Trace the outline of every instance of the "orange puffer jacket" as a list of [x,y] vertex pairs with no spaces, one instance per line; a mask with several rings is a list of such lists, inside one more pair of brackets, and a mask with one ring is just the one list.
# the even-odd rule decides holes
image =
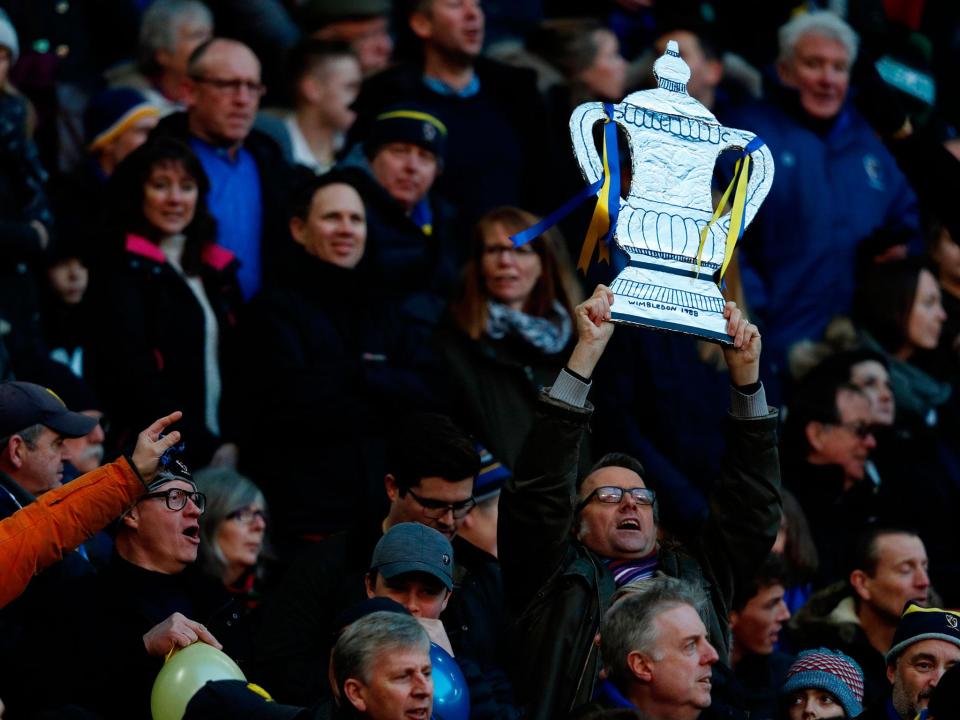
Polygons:
[[60,488],[45,493],[35,501],[0,522],[0,609],[23,592],[33,576],[62,557],[64,552],[72,550],[115,519],[146,490],[137,473],[125,458],[83,475]]

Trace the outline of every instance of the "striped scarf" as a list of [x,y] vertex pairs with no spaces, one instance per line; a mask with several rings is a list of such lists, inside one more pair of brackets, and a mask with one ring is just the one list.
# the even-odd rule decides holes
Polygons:
[[605,563],[612,574],[616,585],[619,588],[635,581],[652,579],[657,569],[659,555],[655,552],[644,558],[634,560],[628,559],[623,560],[605,559]]

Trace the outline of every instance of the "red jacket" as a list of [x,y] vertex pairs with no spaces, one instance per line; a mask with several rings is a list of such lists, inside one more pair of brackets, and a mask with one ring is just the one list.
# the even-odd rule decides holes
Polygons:
[[34,575],[61,558],[64,552],[75,548],[115,519],[145,491],[145,487],[127,460],[123,459],[82,475],[61,488],[47,492],[25,507],[0,522],[0,607],[4,607],[22,593]]

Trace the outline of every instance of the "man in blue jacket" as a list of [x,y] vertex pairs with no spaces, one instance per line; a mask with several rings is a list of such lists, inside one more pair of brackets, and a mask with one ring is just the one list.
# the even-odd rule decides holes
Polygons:
[[833,316],[848,313],[855,283],[855,264],[858,257],[873,258],[918,238],[918,219],[915,195],[883,144],[850,101],[849,74],[857,53],[857,35],[845,22],[829,12],[816,12],[796,17],[780,28],[780,53],[777,70],[782,86],[774,91],[770,102],[746,108],[728,123],[754,131],[768,144],[776,163],[776,181],[745,237],[741,254],[744,288],[750,308],[761,324],[771,361],[781,365],[791,344],[799,340],[819,337]]

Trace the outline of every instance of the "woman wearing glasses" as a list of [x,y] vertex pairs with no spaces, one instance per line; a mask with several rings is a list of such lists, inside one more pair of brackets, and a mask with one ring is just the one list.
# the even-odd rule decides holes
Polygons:
[[248,607],[255,607],[259,602],[265,571],[264,565],[261,561],[264,549],[267,524],[266,504],[262,493],[252,481],[232,469],[222,468],[207,468],[197,472],[194,477],[198,488],[206,497],[206,510],[201,519],[199,561],[200,568],[205,574],[220,581],[228,591]]
[[206,173],[188,146],[171,139],[158,139],[137,149],[120,164],[112,180],[111,222],[118,245],[104,249],[105,261],[93,274],[90,290],[98,338],[92,345],[92,379],[117,432],[112,440],[122,444],[132,430],[144,426],[149,419],[182,408],[183,420],[179,423],[192,464],[205,465],[222,444],[220,413],[222,347],[240,299],[236,276],[237,262],[232,253],[214,243],[215,223],[207,211],[205,198],[209,187]]
[[580,289],[570,269],[562,243],[551,230],[523,246],[515,248],[509,236],[533,225],[538,219],[526,211],[508,206],[488,212],[478,223],[469,260],[465,268],[459,297],[450,306],[448,321],[438,334],[439,347],[449,379],[449,390],[455,415],[489,450],[495,459],[512,468],[532,423],[534,407],[540,388],[552,382],[568,357],[573,339],[572,310],[580,298]]

